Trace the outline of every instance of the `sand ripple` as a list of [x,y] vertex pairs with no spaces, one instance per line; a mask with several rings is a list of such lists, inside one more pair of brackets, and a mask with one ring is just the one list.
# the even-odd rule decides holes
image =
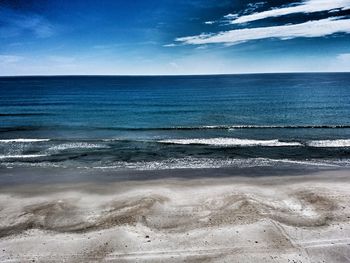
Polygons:
[[184,262],[294,262],[346,262],[349,257],[350,235],[350,182],[317,181],[305,182],[301,180],[294,183],[284,184],[282,179],[274,183],[258,184],[252,179],[250,183],[235,182],[217,183],[201,181],[188,181],[160,183],[111,184],[104,186],[95,186],[57,187],[54,191],[38,187],[25,194],[20,191],[5,191],[0,196],[0,246],[3,250],[0,254],[0,261],[19,262],[36,261],[49,262]]

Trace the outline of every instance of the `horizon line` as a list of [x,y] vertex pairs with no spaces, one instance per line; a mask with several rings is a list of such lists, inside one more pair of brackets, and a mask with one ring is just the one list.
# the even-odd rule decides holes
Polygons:
[[192,76],[219,76],[242,75],[257,75],[280,74],[331,74],[329,73],[335,74],[339,74],[350,73],[350,71],[307,71],[303,72],[299,71],[291,71],[289,72],[254,72],[248,73],[250,72],[234,73],[210,73],[188,74],[47,74],[39,75],[41,74],[29,75],[0,75],[0,78],[23,77],[171,77]]

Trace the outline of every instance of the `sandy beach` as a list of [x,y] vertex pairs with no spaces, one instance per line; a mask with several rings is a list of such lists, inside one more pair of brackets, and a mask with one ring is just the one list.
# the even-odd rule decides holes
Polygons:
[[290,176],[253,177],[249,178],[239,176],[215,179],[205,178],[191,179],[139,180],[134,181],[39,184],[28,184],[2,187],[0,197],[0,262],[7,262],[264,262],[350,262],[350,183],[349,170],[344,171],[325,171],[306,175]]
[[0,0],[0,263],[88,263],[92,262],[147,263],[350,263],[350,0],[248,1],[227,0],[103,1],[67,0]]

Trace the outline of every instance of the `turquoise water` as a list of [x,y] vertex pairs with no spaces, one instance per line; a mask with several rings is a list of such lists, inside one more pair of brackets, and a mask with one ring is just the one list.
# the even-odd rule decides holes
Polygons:
[[275,165],[280,163],[334,166],[348,166],[350,157],[350,74],[281,74],[202,76],[146,77],[20,77],[0,78],[0,165],[5,167],[24,166],[49,166],[112,169],[151,169]]

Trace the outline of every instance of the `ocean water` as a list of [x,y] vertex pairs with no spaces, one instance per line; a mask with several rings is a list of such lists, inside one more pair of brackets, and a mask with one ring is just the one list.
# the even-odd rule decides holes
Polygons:
[[71,167],[85,169],[136,169],[141,170],[183,168],[249,167],[288,165],[307,165],[322,167],[350,167],[350,73],[328,74],[277,74],[153,77],[5,77],[0,78],[0,166],[9,168],[26,166]]

